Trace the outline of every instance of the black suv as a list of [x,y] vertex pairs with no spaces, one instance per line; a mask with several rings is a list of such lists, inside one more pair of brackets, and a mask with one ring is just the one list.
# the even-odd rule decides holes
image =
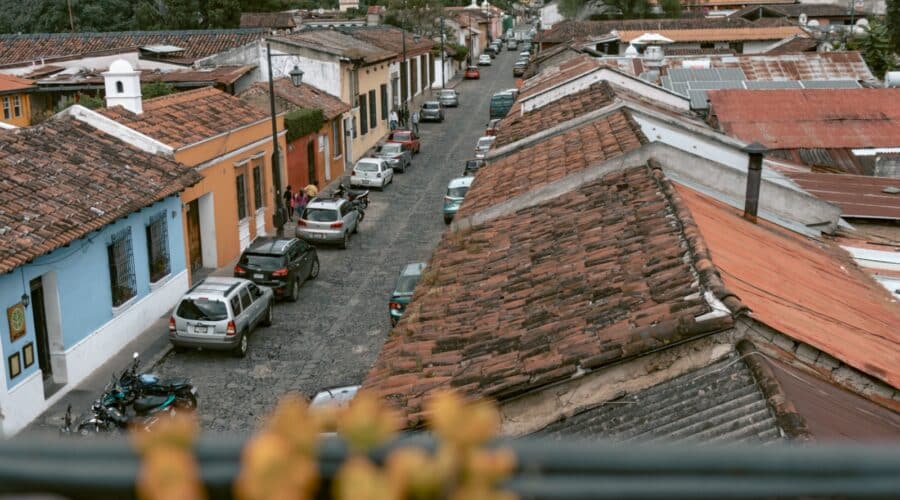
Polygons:
[[474,176],[475,174],[486,162],[482,159],[471,159],[466,161],[463,176]]
[[315,279],[319,272],[319,262],[315,248],[306,242],[296,238],[283,238],[259,238],[243,252],[234,270],[234,276],[251,280],[257,284],[272,288],[276,298],[288,298],[293,302],[298,301],[300,285],[307,279]]

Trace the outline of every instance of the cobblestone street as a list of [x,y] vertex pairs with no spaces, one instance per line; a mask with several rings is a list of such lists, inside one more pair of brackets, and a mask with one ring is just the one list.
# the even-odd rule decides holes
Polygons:
[[319,278],[303,285],[300,302],[294,303],[283,302],[276,305],[274,326],[257,330],[251,338],[248,357],[239,359],[217,352],[170,353],[154,370],[164,377],[188,376],[201,391],[200,413],[205,429],[217,431],[241,431],[254,428],[282,394],[294,390],[310,396],[319,388],[360,383],[377,355],[390,328],[387,303],[400,268],[407,263],[427,260],[446,228],[441,215],[442,198],[449,180],[461,174],[465,160],[472,157],[474,145],[488,120],[488,107],[491,93],[515,86],[510,71],[516,54],[502,52],[491,67],[482,67],[482,78],[476,81],[463,81],[456,87],[460,94],[460,107],[447,109],[445,123],[421,123],[422,151],[413,158],[413,166],[406,174],[398,174],[384,192],[373,192],[365,220],[346,251],[327,247],[319,248],[321,270]]

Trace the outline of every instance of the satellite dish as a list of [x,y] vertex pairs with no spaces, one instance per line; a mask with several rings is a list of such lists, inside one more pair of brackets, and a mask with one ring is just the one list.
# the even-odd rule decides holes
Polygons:
[[806,13],[801,13],[799,16],[798,20],[800,25],[806,25],[808,21],[808,17]]

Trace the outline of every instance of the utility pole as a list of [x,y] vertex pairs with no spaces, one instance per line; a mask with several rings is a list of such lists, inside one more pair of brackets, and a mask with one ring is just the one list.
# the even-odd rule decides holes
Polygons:
[[442,68],[441,72],[442,78],[442,89],[446,88],[445,87],[446,81],[445,76],[446,66],[445,62],[444,39],[444,14],[442,9],[440,23],[441,52],[441,58]]
[[71,0],[67,0],[68,13],[70,24],[71,31],[74,33],[75,32],[74,21],[73,13],[72,11]]

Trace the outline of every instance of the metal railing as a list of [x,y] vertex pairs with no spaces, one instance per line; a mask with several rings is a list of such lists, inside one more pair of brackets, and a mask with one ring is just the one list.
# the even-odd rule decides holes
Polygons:
[[[523,498],[544,499],[619,498],[726,498],[798,497],[900,498],[900,445],[885,446],[829,445],[780,446],[638,445],[581,442],[575,443],[526,438],[497,442],[501,446],[509,446],[517,455],[519,464],[515,473],[505,486]],[[0,494],[33,493],[59,494],[69,498],[133,498],[139,460],[125,439],[59,439],[24,436],[0,443]],[[229,498],[233,481],[237,474],[243,438],[207,435],[198,442],[196,453],[203,481],[212,498]],[[340,439],[330,438],[323,441],[319,456],[319,468],[325,489],[348,453]],[[425,435],[403,437],[373,456],[379,461],[391,448],[402,445],[416,445],[433,449],[434,443]]]

